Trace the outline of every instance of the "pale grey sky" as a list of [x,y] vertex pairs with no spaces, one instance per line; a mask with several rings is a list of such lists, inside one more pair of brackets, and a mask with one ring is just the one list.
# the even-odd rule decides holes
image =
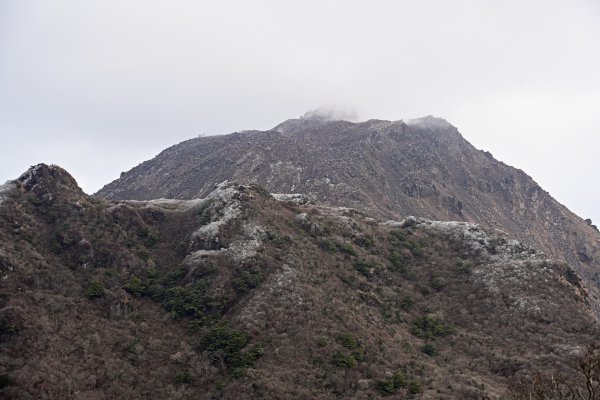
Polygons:
[[300,1],[0,0],[0,181],[15,178],[29,166],[41,162],[58,164],[69,170],[87,192],[92,192],[166,147],[199,134],[227,133],[244,129],[267,129],[282,121],[323,105],[356,110],[360,118],[407,119],[431,114],[450,120],[476,147],[491,151],[498,159],[526,171],[551,194],[581,216],[600,222],[600,159],[597,154],[600,144],[600,0],[380,1]]

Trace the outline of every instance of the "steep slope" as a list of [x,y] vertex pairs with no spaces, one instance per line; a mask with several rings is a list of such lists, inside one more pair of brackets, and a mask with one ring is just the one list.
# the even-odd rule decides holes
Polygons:
[[242,182],[259,184],[276,193],[303,193],[326,204],[359,208],[381,218],[399,219],[411,215],[440,220],[459,220],[477,223],[485,227],[499,229],[555,257],[569,262],[581,273],[590,288],[594,306],[600,313],[599,280],[600,256],[600,232],[560,204],[523,172],[494,159],[490,153],[477,150],[462,137],[455,127],[441,119],[426,117],[409,123],[372,120],[361,123],[305,118],[287,121],[267,132],[249,131],[214,137],[202,137],[183,142],[164,151],[156,157],[139,165],[99,191],[96,195],[111,199],[148,199],[164,197],[186,199],[205,196],[217,182],[230,179]]
[[40,164],[0,189],[0,394],[7,399],[277,398],[286,399],[380,398],[391,395],[430,399],[496,399],[504,392],[507,378],[519,370],[563,363],[594,337],[597,327],[577,274],[564,263],[551,260],[502,233],[466,223],[409,218],[399,222],[379,222],[355,210],[310,204],[304,196],[270,196],[263,188],[227,183],[219,185],[203,199],[112,202],[85,196],[64,169]]

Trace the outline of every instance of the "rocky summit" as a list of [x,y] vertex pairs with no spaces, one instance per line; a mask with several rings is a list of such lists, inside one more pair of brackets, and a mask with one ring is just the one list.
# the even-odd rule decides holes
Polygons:
[[402,219],[410,215],[437,220],[457,220],[479,224],[483,227],[503,230],[513,237],[573,266],[583,278],[593,307],[600,316],[600,234],[591,221],[584,221],[555,200],[526,174],[497,160],[488,152],[478,150],[465,140],[454,126],[444,120],[430,116],[405,122],[374,120],[357,123],[332,119],[336,116],[313,111],[301,118],[288,120],[268,131],[244,131],[221,136],[199,137],[168,148],[153,159],[140,164],[100,190],[96,195],[109,199],[129,199],[146,200],[158,198],[192,199],[206,196],[216,183],[226,180],[258,184],[275,193],[300,193],[322,204],[355,208],[381,219]]
[[[469,222],[436,221],[415,216],[391,221],[351,208],[321,204],[299,194],[271,194],[259,185],[224,182],[211,186],[201,198],[115,201],[86,196],[68,173],[59,167],[40,164],[0,188],[0,396],[7,399],[327,399],[351,398],[502,399],[518,377],[551,366],[565,366],[596,336],[597,328],[585,285],[571,267],[502,232]],[[359,126],[378,126],[382,133],[356,134],[355,149],[386,135],[389,141],[400,140],[393,125],[419,137],[408,124],[371,122]],[[245,133],[201,141],[259,140],[264,134],[285,142],[291,133]],[[455,131],[452,135],[428,133],[432,142],[447,140],[466,146]],[[442,193],[442,187],[425,197],[407,196],[425,207]],[[338,121],[332,126],[353,130],[358,126]],[[333,174],[329,185],[342,185]],[[378,214],[389,212],[382,202]],[[320,124],[312,132],[319,136]]]

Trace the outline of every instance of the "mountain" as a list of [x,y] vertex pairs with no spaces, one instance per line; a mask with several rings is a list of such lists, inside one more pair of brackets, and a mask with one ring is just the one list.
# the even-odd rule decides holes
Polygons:
[[446,121],[432,116],[406,122],[374,120],[358,123],[331,120],[325,113],[312,113],[301,118],[286,121],[269,131],[243,131],[221,136],[195,138],[166,149],[153,159],[140,164],[100,190],[96,195],[109,199],[140,199],[168,198],[189,199],[206,196],[215,184],[227,180],[258,184],[275,193],[302,193],[317,201],[328,205],[354,207],[382,219],[401,219],[410,215],[439,220],[460,220],[479,224],[486,228],[499,229],[555,258],[568,262],[583,276],[596,312],[600,315],[600,234],[590,220],[586,222],[555,200],[526,174],[497,160],[488,152],[478,150],[465,140],[456,128]]
[[597,328],[584,286],[573,269],[500,232],[463,222],[445,222],[416,218],[382,222],[354,209],[315,204],[303,195],[271,195],[260,186],[231,183],[217,184],[203,199],[181,200],[110,201],[84,195],[70,175],[59,167],[40,164],[0,188],[0,395],[7,399],[126,399],[353,398],[492,399],[500,398],[513,374],[565,363],[596,335]]

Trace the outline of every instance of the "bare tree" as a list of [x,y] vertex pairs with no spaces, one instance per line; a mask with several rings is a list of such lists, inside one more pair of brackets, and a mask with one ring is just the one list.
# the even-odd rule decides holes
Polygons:
[[595,343],[588,346],[584,352],[573,360],[567,368],[555,369],[549,372],[536,372],[513,378],[509,383],[507,398],[511,400],[600,400],[600,343]]

